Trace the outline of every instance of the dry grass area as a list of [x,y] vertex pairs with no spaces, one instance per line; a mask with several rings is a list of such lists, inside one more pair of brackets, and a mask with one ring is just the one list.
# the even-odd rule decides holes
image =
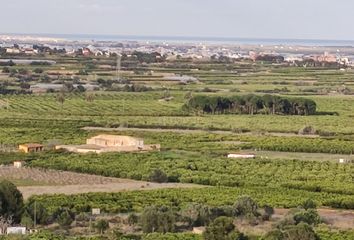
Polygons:
[[84,184],[80,185],[48,186],[29,186],[17,187],[22,193],[25,199],[26,199],[33,195],[52,194],[68,194],[66,195],[94,192],[120,192],[124,191],[145,190],[159,189],[174,188],[182,188],[203,187],[196,185],[189,184],[171,183],[155,183],[127,180],[121,180],[121,182],[104,184],[94,184],[90,185]]
[[[354,211],[352,210],[339,210],[335,209],[319,208],[321,209],[317,209],[319,214],[321,217],[323,222],[336,229],[349,230],[354,229]],[[287,209],[275,209],[275,213],[274,217],[280,219],[285,217],[285,215],[290,211]]]
[[6,179],[12,181],[19,186],[17,187],[22,193],[25,199],[33,195],[50,194],[76,194],[92,192],[114,192],[138,190],[147,190],[165,188],[178,188],[201,187],[196,185],[190,184],[168,183],[163,183],[163,184],[138,181],[127,179],[111,178],[94,175],[76,173],[70,172],[50,170],[46,170],[31,168],[24,168],[2,167],[0,169],[0,179]]
[[[321,217],[323,222],[332,228],[342,230],[349,230],[354,229],[354,211],[346,210],[325,209],[321,208],[322,209],[318,209],[319,214]],[[275,209],[275,212],[270,221],[260,222],[254,225],[249,223],[248,221],[236,220],[235,223],[238,229],[242,232],[249,234],[263,235],[273,229],[276,224],[280,221],[285,218],[289,211],[289,209],[283,209],[277,208],[279,209]]]

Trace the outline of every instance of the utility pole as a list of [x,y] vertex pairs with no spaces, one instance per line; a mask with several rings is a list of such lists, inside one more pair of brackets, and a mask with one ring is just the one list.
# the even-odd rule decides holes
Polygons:
[[36,201],[34,201],[34,229],[36,229],[36,214],[37,216],[36,211],[37,207],[36,206]]
[[116,80],[120,81],[120,77],[121,63],[121,59],[122,55],[121,54],[117,54],[116,70]]

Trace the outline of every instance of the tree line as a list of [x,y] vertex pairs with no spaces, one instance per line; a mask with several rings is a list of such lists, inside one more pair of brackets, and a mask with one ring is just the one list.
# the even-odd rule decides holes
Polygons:
[[199,95],[190,98],[183,108],[188,111],[192,111],[197,113],[220,114],[250,114],[248,115],[258,114],[301,115],[312,115],[316,114],[316,102],[310,99],[302,98],[290,98],[267,94],[262,96],[251,94],[246,95],[236,95],[228,97]]

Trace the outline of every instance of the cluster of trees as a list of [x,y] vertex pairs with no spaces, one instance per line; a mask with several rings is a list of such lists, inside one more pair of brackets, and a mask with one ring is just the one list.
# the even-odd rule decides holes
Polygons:
[[261,96],[252,94],[247,95],[226,97],[201,95],[192,97],[184,106],[184,109],[197,112],[198,113],[223,114],[227,113],[234,114],[251,114],[251,115],[259,113],[268,114],[299,115],[312,115],[316,113],[316,104],[312,99],[298,98],[287,98],[274,95],[265,95]]
[[139,84],[130,84],[132,85],[127,84],[125,85],[124,86],[117,89],[118,91],[127,92],[145,92],[154,90],[152,88],[145,85]]
[[16,64],[11,60],[4,62],[0,62],[0,66],[15,66]]
[[135,51],[130,55],[123,54],[122,59],[122,61],[132,61],[136,60],[141,63],[155,63],[164,62],[166,59],[166,57],[156,52],[148,53],[136,51]]
[[[203,240],[246,240],[250,238],[237,230],[234,224],[235,218],[242,218],[244,223],[245,219],[251,224],[258,224],[254,221],[265,221],[269,220],[274,212],[273,208],[267,206],[262,210],[258,208],[258,204],[251,198],[247,196],[242,196],[232,206],[212,207],[200,204],[192,204],[184,210],[175,211],[173,207],[168,207],[164,206],[160,207],[154,206],[145,208],[142,214],[136,218],[133,224],[141,223],[143,232],[148,233],[158,232],[161,233],[173,232],[177,231],[176,223],[179,222],[178,226],[181,227],[183,222],[187,223],[187,228],[198,226],[206,226],[206,230],[203,234]],[[315,203],[311,200],[305,200],[298,208],[290,210],[287,216],[281,221],[277,223],[276,227],[264,236],[262,240],[289,240],[293,239],[312,240],[316,240],[317,236],[313,228],[321,223],[321,219],[317,212]]]
[[284,57],[280,55],[274,55],[266,54],[262,54],[264,55],[260,55],[256,57],[256,61],[263,61],[275,63],[280,63],[284,62]]
[[295,239],[308,240],[316,240],[320,239],[316,233],[313,227],[314,227],[321,223],[321,218],[318,213],[316,209],[316,204],[312,200],[308,199],[301,205],[298,208],[290,210],[290,211],[284,219],[277,223],[276,227],[265,235],[262,240],[291,240]]
[[[247,196],[243,196],[236,201],[234,205],[229,205],[217,207],[212,207],[202,204],[191,204],[185,209],[179,211],[177,207],[155,206],[146,207],[140,216],[137,216],[133,214],[128,218],[133,219],[132,224],[140,223],[141,226],[144,233],[151,233],[158,232],[160,233],[175,232],[182,229],[189,230],[195,227],[208,226],[203,239],[209,240],[236,239],[246,239],[246,237],[235,229],[233,222],[233,218],[240,218],[250,221],[267,221],[273,213],[273,208],[267,206],[268,210],[259,209],[257,203],[251,198]],[[178,224],[179,228],[176,227]]]
[[[274,213],[273,208],[269,206],[259,207],[257,203],[253,199],[248,196],[242,196],[237,199],[233,205],[229,205],[211,206],[204,204],[191,203],[182,209],[178,202],[180,199],[173,193],[174,201],[167,201],[168,205],[160,205],[146,206],[141,213],[130,213],[127,224],[134,226],[143,231],[144,235],[134,235],[128,236],[116,231],[111,232],[120,239],[154,239],[209,240],[245,240],[252,239],[237,230],[234,224],[234,219],[241,219],[244,224],[246,220],[250,225],[257,224],[261,221],[268,221]],[[70,227],[74,220],[81,221],[79,216],[90,209],[75,210],[62,206],[53,209],[52,204],[46,206],[32,197],[24,206],[22,195],[13,184],[7,181],[4,181],[0,183],[0,197],[1,201],[0,210],[0,225],[8,226],[14,223],[20,223],[25,226],[29,227],[33,227],[33,220],[38,224],[44,225],[56,222],[64,229]],[[259,239],[266,240],[292,240],[296,239],[307,240],[318,240],[327,235],[322,232],[318,235],[314,228],[321,223],[321,219],[316,209],[316,204],[312,199],[307,199],[300,204],[297,208],[290,210],[286,217],[277,223],[273,229]],[[109,221],[102,219],[97,219],[91,226],[96,229],[98,233],[103,234],[110,228]],[[176,232],[182,232],[189,231],[194,227],[205,226],[206,228],[201,238],[195,236]],[[65,237],[56,236],[45,232],[28,237],[28,239],[65,239]],[[37,198],[47,199],[50,196],[40,197]],[[107,201],[107,198],[102,198],[103,203]],[[106,194],[108,198],[112,194]],[[188,202],[194,202],[190,198]],[[134,198],[130,195],[129,199]],[[66,197],[72,199],[72,196]],[[49,203],[53,203],[50,199]],[[48,211],[49,208],[53,210]]]

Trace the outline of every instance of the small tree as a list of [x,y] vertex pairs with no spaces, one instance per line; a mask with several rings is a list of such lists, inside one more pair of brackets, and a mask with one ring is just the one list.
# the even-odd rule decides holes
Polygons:
[[31,199],[30,199],[26,205],[26,206],[24,209],[24,216],[26,216],[30,217],[31,220],[35,220],[36,224],[46,224],[48,220],[49,217],[45,207],[40,203],[37,203],[35,200]]
[[139,218],[136,214],[132,213],[131,214],[130,213],[128,217],[127,221],[128,219],[128,224],[131,226],[137,224],[139,220]]
[[3,67],[2,72],[5,73],[10,73],[10,68],[8,67]]
[[295,213],[293,217],[295,221],[296,224],[298,224],[302,222],[307,223],[307,224],[316,226],[317,224],[321,223],[321,219],[318,213],[315,209],[309,209],[307,210],[300,210],[300,211]]
[[144,209],[144,210],[140,217],[140,223],[142,227],[143,232],[146,233],[160,232],[161,233],[174,232],[175,230],[175,214],[172,210],[171,208],[163,206],[160,207],[156,206],[152,206]]
[[301,135],[311,135],[316,134],[316,131],[314,127],[310,126],[307,126],[303,127],[303,128],[299,130],[298,134]]
[[312,199],[308,199],[304,201],[301,205],[301,207],[305,209],[305,210],[312,209],[316,209],[317,207],[316,201],[315,203]]
[[156,169],[150,174],[149,179],[151,182],[164,183],[168,181],[168,177],[163,171],[159,169]]
[[65,94],[62,92],[61,92],[56,96],[56,100],[61,104],[61,108],[63,108],[63,105],[65,101]]
[[5,181],[0,182],[0,216],[4,218],[5,219],[10,219],[14,221],[15,223],[19,223],[20,222],[24,204],[23,201],[23,197],[21,193],[14,184],[8,181],[4,180]]
[[107,220],[101,219],[99,220],[98,220],[94,226],[101,235],[109,228],[109,224]]
[[228,217],[219,217],[214,220],[206,229],[206,230],[203,234],[204,239],[207,240],[245,240],[247,239],[243,234],[238,232],[235,228],[234,224],[233,223],[233,219]]
[[58,216],[57,221],[58,222],[60,226],[65,227],[66,227],[70,226],[73,221],[73,217],[71,215],[68,210],[65,210]]
[[34,223],[31,217],[26,213],[24,214],[23,215],[21,219],[21,225],[25,226],[27,228],[32,228],[34,225]]
[[190,100],[193,96],[192,92],[190,91],[186,93],[184,97],[184,99]]
[[271,231],[265,234],[266,235],[262,237],[262,240],[284,240],[284,236],[282,231],[278,229],[275,229]]
[[93,102],[95,98],[94,94],[90,93],[87,93],[85,96],[85,100],[88,102]]
[[301,223],[297,225],[292,225],[285,228],[284,235],[284,239],[289,240],[316,240],[317,238],[315,233],[312,227],[305,223]]
[[33,70],[34,73],[39,74],[43,73],[44,72],[43,69],[39,68],[37,68]]
[[262,218],[263,220],[268,221],[274,213],[274,208],[270,206],[266,205],[264,208],[264,212],[262,216]]
[[86,89],[83,85],[79,84],[76,89],[77,89],[78,92],[82,92],[81,93],[86,91]]
[[234,205],[234,212],[235,216],[240,217],[252,218],[257,217],[260,215],[258,211],[258,206],[256,202],[251,198],[248,196],[243,196],[239,198]]

